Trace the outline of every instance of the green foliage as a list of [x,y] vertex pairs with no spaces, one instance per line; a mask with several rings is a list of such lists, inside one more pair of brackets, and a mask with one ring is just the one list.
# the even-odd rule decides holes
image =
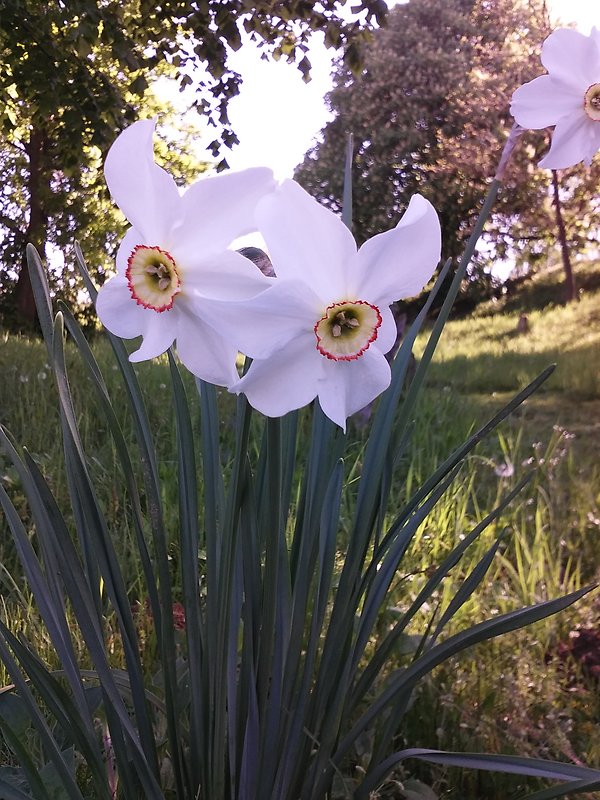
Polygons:
[[[338,1],[328,0],[318,6],[298,0],[275,9],[271,2],[204,2],[192,5],[182,1],[159,4],[135,1],[99,3],[89,0],[62,3],[37,0],[0,0],[0,180],[5,188],[0,196],[0,228],[4,233],[0,253],[0,323],[13,330],[28,322],[31,330],[36,315],[24,261],[26,243],[33,243],[41,252],[46,245],[55,267],[50,276],[52,290],[75,307],[80,303],[80,283],[70,243],[77,237],[85,248],[95,275],[101,280],[112,259],[123,228],[122,220],[111,206],[101,179],[100,164],[117,133],[137,117],[150,115],[157,109],[149,88],[158,75],[169,75],[183,87],[197,83],[192,106],[200,113],[203,127],[217,127],[218,133],[211,146],[215,157],[223,144],[231,146],[238,141],[228,122],[227,103],[239,91],[240,76],[228,67],[228,48],[239,49],[243,31],[272,55],[298,61],[299,68],[308,76],[307,39],[314,30],[325,30],[327,44],[341,48],[350,67],[357,68],[360,41],[372,19],[383,20],[387,6],[380,0],[362,0],[356,8],[366,11],[366,23],[345,23],[338,13]],[[172,172],[174,155],[186,184],[207,167],[175,147],[168,162]],[[189,139],[182,144],[191,152]],[[56,249],[64,252],[65,264]]]
[[[173,562],[159,465],[142,393],[122,341],[110,336],[135,427],[135,451],[125,440],[101,370],[72,316],[65,308],[54,317],[40,261],[31,247],[32,282],[57,388],[73,534],[35,460],[17,449],[5,431],[0,431],[1,444],[26,493],[36,533],[32,541],[9,494],[0,486],[0,500],[28,582],[62,668],[55,674],[4,624],[0,624],[0,655],[41,746],[35,758],[28,754],[9,722],[0,716],[2,733],[23,773],[5,773],[2,788],[9,797],[28,797],[20,787],[24,775],[31,796],[46,799],[49,792],[37,773],[52,770],[65,797],[135,798],[266,797],[319,799],[330,795],[335,775],[350,770],[355,750],[366,732],[372,737],[364,771],[352,775],[354,797],[367,798],[394,765],[413,756],[574,781],[585,787],[598,780],[598,771],[564,764],[415,750],[390,752],[416,687],[437,666],[471,646],[551,615],[583,596],[588,588],[487,618],[469,627],[441,635],[487,574],[504,533],[493,530],[483,556],[470,570],[454,598],[436,610],[434,592],[528,481],[522,479],[433,566],[421,591],[401,609],[395,622],[375,636],[396,574],[420,528],[436,508],[474,447],[535,391],[552,370],[545,371],[437,466],[390,519],[387,514],[395,462],[404,454],[424,376],[495,193],[494,184],[406,397],[399,401],[411,347],[450,265],[445,267],[428,302],[405,339],[394,364],[392,385],[381,399],[364,450],[349,513],[341,517],[345,442],[340,431],[315,407],[306,459],[300,477],[295,479],[298,414],[260,424],[242,397],[237,402],[233,459],[221,449],[214,387],[198,385],[202,435],[196,452],[191,406],[175,361],[168,357],[177,429],[177,517],[174,535],[178,563]],[[148,605],[154,621],[158,672],[150,685],[142,661],[143,648],[116,547],[83,445],[65,357],[64,324],[78,346],[118,457]],[[186,622],[184,640],[177,640],[172,614],[175,585],[180,586]],[[81,670],[71,630],[85,642],[94,671]],[[406,648],[408,627],[421,614],[427,621],[415,646]],[[401,668],[386,674],[385,667],[398,647]],[[118,641],[125,672],[113,665],[114,641]],[[257,454],[249,449],[253,428],[261,443]],[[74,773],[73,749],[84,772]],[[339,541],[342,517],[348,534]],[[107,630],[105,619],[114,618],[114,630]],[[95,289],[83,271],[90,293]],[[412,793],[423,793],[414,781]]]
[[[538,275],[515,295],[503,297],[497,302],[481,306],[478,313],[468,318],[451,320],[432,364],[430,379],[438,385],[449,385],[462,392],[486,392],[492,384],[496,391],[515,391],[528,383],[528,376],[551,361],[557,363],[557,369],[542,391],[563,391],[566,401],[577,402],[597,400],[600,396],[600,380],[597,371],[588,367],[600,361],[600,291],[583,292],[580,302],[565,307],[558,305],[537,309],[536,296],[543,301],[557,296],[560,289],[560,271],[554,270]],[[580,282],[593,286],[598,277],[597,266],[587,270],[580,269]],[[518,328],[520,314],[526,311],[527,329],[520,332]],[[417,352],[426,345],[424,336],[417,344]],[[518,309],[516,299],[520,294],[522,306]]]
[[[13,328],[34,318],[30,286],[23,266],[26,243],[47,246],[51,269],[49,275],[51,291],[69,301],[83,318],[90,312],[80,294],[81,282],[74,266],[73,240],[79,237],[86,248],[99,281],[113,264],[115,251],[124,229],[124,220],[111,203],[102,179],[102,160],[117,131],[139,114],[152,115],[160,106],[148,86],[151,76],[146,64],[132,64],[120,25],[127,24],[123,9],[98,8],[96,3],[73,3],[68,12],[62,5],[31,2],[25,4],[8,0],[0,4],[0,97],[3,101],[0,116],[0,177],[5,188],[0,199],[0,226],[4,231],[0,253],[0,310],[4,327]],[[183,152],[199,129],[188,122],[179,132],[186,137],[169,153],[175,172],[187,183],[207,167]],[[166,104],[162,121],[169,123],[171,110]],[[166,72],[165,66],[159,65],[153,74]]]
[[[2,0],[0,7],[0,46],[3,58],[0,73],[0,94],[5,102],[1,120],[5,135],[18,128],[23,122],[23,103],[34,128],[43,128],[51,121],[53,144],[61,148],[63,169],[78,168],[82,140],[104,151],[118,129],[133,118],[135,99],[144,95],[151,74],[169,64],[183,86],[191,82],[189,72],[202,63],[209,75],[200,86],[209,87],[219,110],[225,144],[235,138],[227,126],[226,102],[236,93],[241,78],[227,67],[227,47],[237,50],[241,44],[241,29],[277,56],[285,55],[291,62],[306,51],[306,41],[313,30],[325,30],[328,45],[344,48],[347,60],[356,66],[357,43],[365,32],[360,23],[342,21],[336,0],[328,0],[317,7],[297,0],[275,10],[271,2],[203,2],[193,6],[181,1],[158,5],[147,1],[97,4],[91,0],[76,0],[67,4],[48,4],[33,0]],[[366,20],[383,21],[387,6],[380,0],[361,0],[354,10],[366,12]],[[216,121],[206,95],[194,102],[213,125]],[[305,58],[301,69],[308,70],[310,66]]]
[[[483,618],[493,609],[498,613],[579,587],[577,581],[565,582],[567,557],[582,561],[582,582],[591,579],[597,559],[596,529],[585,515],[594,508],[593,487],[598,485],[591,468],[596,458],[592,440],[586,461],[584,432],[574,422],[579,406],[565,405],[564,425],[579,432],[572,457],[553,467],[557,443],[532,451],[531,441],[545,440],[556,416],[552,401],[540,420],[534,413],[539,401],[534,396],[524,408],[524,414],[503,424],[503,448],[494,437],[478,446],[450,490],[435,507],[407,553],[375,635],[380,635],[396,620],[402,605],[420,593],[432,565],[449,553],[457,539],[492,508],[499,493],[515,485],[521,462],[533,454],[543,462],[535,479],[499,517],[495,526],[469,548],[453,572],[442,582],[441,606],[446,605],[501,530],[512,529],[479,591],[450,624],[450,633]],[[468,654],[441,668],[422,686],[403,726],[406,740],[415,746],[457,750],[483,750],[562,758],[561,730],[581,760],[597,764],[594,731],[594,689],[578,682],[578,692],[562,688],[552,667],[544,677],[543,657],[555,641],[574,627],[570,614],[493,646],[479,646],[474,659]],[[115,543],[131,602],[135,608],[148,685],[156,671],[153,622],[145,610],[145,589],[126,509],[127,495],[94,390],[72,343],[67,341],[67,361],[84,447]],[[47,358],[40,343],[10,337],[0,349],[0,367],[7,378],[0,388],[0,403],[6,423],[19,440],[36,446],[34,456],[68,516],[68,499],[62,481],[60,442],[56,438],[57,415],[51,375],[38,379]],[[503,400],[486,397],[474,402],[447,389],[428,387],[415,410],[415,427],[412,438],[395,471],[388,512],[391,520],[441,459],[464,440],[474,419],[485,419]],[[172,543],[177,536],[177,480],[174,450],[174,425],[168,365],[163,358],[159,363],[136,365],[157,452],[166,524]],[[441,768],[433,776],[422,774],[421,779],[457,797],[519,798],[526,790],[515,777],[454,771],[444,779]],[[25,595],[20,602],[14,584],[3,574],[4,618],[11,620],[11,629],[22,631],[51,666],[59,667],[33,603]],[[136,452],[126,398],[107,343],[98,338],[93,347],[130,450]],[[351,429],[346,457],[347,469],[339,545],[343,549],[366,432]],[[231,451],[235,399],[223,392],[218,399],[221,412],[221,451]],[[0,455],[0,479],[24,518],[29,515],[17,476]],[[6,528],[0,535],[3,545],[0,560],[27,594]],[[515,479],[498,480],[492,466],[507,457],[515,466]],[[520,563],[525,582],[536,584],[533,590],[521,588],[520,578],[512,581],[504,566]],[[417,641],[429,618],[426,608],[410,627]],[[305,450],[307,415],[302,415],[299,427],[299,453]],[[381,797],[395,796],[398,774],[381,791]],[[173,570],[178,569],[178,551],[173,542],[168,549]],[[174,598],[181,600],[180,576],[172,572]],[[251,454],[256,452],[260,428],[253,428]],[[397,666],[405,649],[400,643],[390,668]],[[184,376],[187,393],[193,398],[194,386],[190,376]],[[200,429],[194,413],[194,439],[200,441]],[[348,796],[340,786],[335,800]],[[406,762],[409,773],[416,769],[416,762]],[[526,554],[518,559],[517,540]],[[498,374],[490,371],[490,390]],[[573,523],[576,508],[582,519]],[[109,637],[115,642],[113,625]]]

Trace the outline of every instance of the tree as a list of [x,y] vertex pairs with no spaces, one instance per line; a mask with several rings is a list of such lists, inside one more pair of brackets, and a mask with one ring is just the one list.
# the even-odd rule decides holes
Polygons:
[[[496,166],[512,121],[509,114],[510,97],[516,86],[540,73],[537,53],[542,40],[542,4],[518,0],[413,0],[390,11],[386,26],[376,32],[365,54],[364,69],[356,78],[340,63],[328,101],[335,117],[322,131],[321,138],[296,171],[296,177],[306,188],[335,210],[341,209],[343,142],[346,132],[352,131],[356,142],[353,174],[354,196],[354,230],[360,242],[394,224],[416,191],[430,199],[441,216],[445,257],[459,254]],[[509,167],[493,224],[498,235],[490,244],[489,256],[501,255],[514,245],[511,222],[534,209],[548,232],[551,211],[546,203],[548,174],[536,169],[524,147],[517,151]],[[480,254],[480,277],[485,254]]]
[[33,320],[34,310],[27,272],[23,267],[24,244],[31,242],[40,250],[89,223],[87,238],[99,253],[119,237],[103,223],[107,207],[99,182],[97,167],[117,132],[137,116],[152,76],[167,72],[179,81],[181,88],[193,83],[196,69],[198,91],[192,104],[203,116],[204,124],[216,128],[217,134],[211,145],[214,155],[237,141],[227,119],[227,101],[239,91],[240,76],[228,68],[228,52],[241,46],[243,30],[270,54],[295,60],[306,75],[311,67],[305,55],[308,37],[315,29],[324,30],[327,43],[342,48],[349,66],[357,65],[359,43],[371,20],[381,20],[387,8],[383,0],[361,0],[356,7],[366,11],[367,23],[346,22],[338,15],[339,0],[324,0],[317,6],[304,0],[247,2],[243,0],[173,0],[159,4],[146,0],[70,0],[68,4],[38,0],[0,0],[0,165],[4,188],[0,200],[0,225],[4,230],[0,298],[5,308],[16,305],[24,319]]

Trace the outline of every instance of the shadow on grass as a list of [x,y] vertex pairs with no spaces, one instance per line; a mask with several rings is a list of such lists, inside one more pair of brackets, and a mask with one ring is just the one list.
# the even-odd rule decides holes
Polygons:
[[481,393],[493,391],[520,391],[549,364],[556,363],[557,369],[547,382],[541,386],[539,392],[560,391],[576,399],[592,399],[600,397],[600,365],[598,361],[598,346],[588,345],[562,352],[558,349],[550,347],[543,351],[518,353],[513,351],[502,353],[482,351],[476,354],[459,355],[434,362],[430,368],[429,379],[433,384],[450,386],[459,393]]
[[[513,314],[528,313],[545,309],[551,306],[563,306],[565,296],[564,281],[564,274],[561,268],[554,269],[538,273],[529,278],[524,278],[507,281],[504,287],[504,293],[500,293],[496,300],[480,307],[480,314],[487,315],[500,313]],[[588,264],[576,263],[575,268],[576,284],[580,297],[600,290],[600,270],[595,263]]]

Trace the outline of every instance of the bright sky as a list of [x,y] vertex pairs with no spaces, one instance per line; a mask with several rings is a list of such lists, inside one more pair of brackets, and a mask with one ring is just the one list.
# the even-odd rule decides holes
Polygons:
[[[252,44],[244,45],[231,59],[232,66],[242,74],[243,82],[240,95],[230,103],[230,119],[241,143],[225,155],[233,170],[253,166],[270,166],[278,178],[291,177],[294,169],[303,159],[305,153],[314,143],[319,132],[329,119],[323,96],[332,88],[330,76],[334,51],[325,48],[320,37],[316,34],[309,55],[312,66],[312,80],[305,85],[297,68],[283,61],[262,61],[257,50]],[[593,24],[600,28],[600,0],[549,0],[550,11],[556,23],[574,23],[581,32],[588,34]],[[388,5],[394,5],[400,0],[389,0]]]

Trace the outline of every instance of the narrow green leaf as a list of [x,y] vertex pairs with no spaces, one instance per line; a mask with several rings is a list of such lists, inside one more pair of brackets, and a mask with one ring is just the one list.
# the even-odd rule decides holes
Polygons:
[[[42,781],[52,800],[67,800],[68,796],[63,787],[62,782],[53,764],[49,763],[43,766],[38,775]],[[73,747],[62,751],[65,760],[68,761],[68,766],[74,777],[76,772]]]
[[[117,718],[131,739],[137,741],[137,733],[131,723],[129,712],[125,707],[113,679],[112,672],[107,659],[100,623],[96,615],[95,606],[84,571],[70,536],[54,500],[42,476],[33,462],[29,466],[37,490],[47,511],[50,522],[44,535],[51,536],[53,545],[61,558],[63,566],[62,574],[66,590],[76,611],[77,620],[91,657],[101,679],[105,699],[113,710],[113,717]],[[131,768],[126,761],[122,766],[125,773]],[[146,760],[138,759],[137,770]],[[112,734],[115,739],[117,734],[114,730]],[[149,797],[156,796],[150,791]]]
[[62,315],[59,311],[55,323],[54,348],[54,365],[63,423],[65,459],[70,471],[73,484],[73,498],[79,502],[82,514],[79,531],[89,584],[100,602],[95,587],[99,585],[99,573],[101,574],[117,617],[128,670],[130,674],[134,706],[140,743],[148,766],[155,781],[159,770],[154,737],[145,698],[143,674],[139,653],[139,643],[128,596],[118,560],[99,501],[89,474],[78,429],[67,376],[62,333]]
[[412,511],[433,489],[442,478],[473,449],[481,441],[485,438],[520,405],[526,400],[548,379],[555,369],[555,365],[550,365],[541,372],[528,386],[512,398],[507,404],[479,429],[462,445],[455,449],[451,455],[442,463],[413,496],[404,509],[400,518],[409,515]]
[[[258,516],[253,488],[251,484],[249,490],[244,494],[240,517],[241,567],[244,602],[241,609],[242,631],[237,688],[236,716],[233,722],[237,730],[237,735],[234,750],[235,755],[236,779],[234,785],[240,786],[242,768],[247,770],[247,781],[253,774],[253,765],[249,764],[243,767],[244,755],[248,751],[256,752],[256,766],[258,762],[258,723],[250,725],[250,718],[255,716],[258,720],[256,688],[256,660],[259,647],[261,616],[262,583],[261,568],[261,554],[257,524]],[[255,742],[247,742],[247,737],[255,734]]]
[[75,240],[74,245],[74,250],[79,269],[83,279],[86,288],[94,305],[98,294],[98,290],[91,278],[79,242]]
[[[19,668],[8,647],[4,635],[3,626],[0,626],[0,658],[3,662],[20,696],[27,708],[31,720],[39,735],[47,756],[55,766],[61,778],[71,800],[84,800],[82,795],[67,765],[63,759],[61,752],[44,717],[39,708],[26,679]],[[47,795],[44,791],[41,797],[46,800]]]
[[[203,628],[200,610],[199,583],[199,540],[197,499],[198,492],[193,430],[186,393],[172,353],[169,350],[169,362],[174,396],[177,427],[178,461],[179,523],[180,560],[186,624],[187,654],[189,665],[190,705],[190,737],[199,753],[206,753],[204,738],[205,730],[203,722],[206,714],[202,679],[203,657]],[[203,758],[192,758],[189,765],[192,787],[207,785]]]
[[207,658],[211,668],[209,672],[208,746],[209,795],[218,798],[223,797],[226,761],[225,745],[227,740],[227,684],[231,617],[232,585],[236,571],[239,519],[244,495],[248,488],[248,467],[246,458],[252,414],[252,410],[244,396],[237,398],[236,443],[234,465],[224,509],[224,518],[221,531],[222,541],[221,553],[218,565],[217,590],[207,597],[207,604],[211,603],[216,606],[209,618],[217,617],[216,629],[212,629],[209,622],[207,629]]
[[10,690],[0,693],[0,718],[4,724],[9,724],[15,736],[22,737],[30,726],[30,719],[25,704],[12,687]]
[[[161,583],[168,572],[168,549],[162,521],[162,511],[158,470],[150,426],[141,390],[134,369],[122,340],[105,330],[106,336],[111,345],[124,381],[131,409],[144,472],[145,486],[149,502],[149,514],[156,547],[156,556],[159,560]],[[75,250],[81,274],[87,289],[94,303],[98,292],[89,274],[78,243],[75,243]],[[160,635],[161,626],[157,625]]]
[[285,415],[281,420],[282,430],[282,477],[281,508],[282,520],[288,520],[290,516],[292,492],[294,488],[294,478],[296,466],[298,430],[299,411],[294,411]]
[[[0,503],[7,517],[17,552],[30,587],[58,655],[65,669],[72,690],[79,704],[84,704],[84,697],[76,658],[71,639],[69,624],[66,618],[56,557],[51,546],[45,537],[37,537],[43,541],[41,549],[52,568],[44,574],[30,539],[15,509],[2,486],[0,486]],[[11,460],[18,474],[29,501],[38,532],[44,530],[49,523],[43,502],[38,492],[30,471],[22,461],[1,425],[0,428],[0,444]],[[27,453],[26,460],[36,472],[39,470]],[[87,723],[92,730],[93,723],[90,717]]]
[[390,447],[394,444],[394,424],[415,340],[425,321],[432,304],[443,284],[451,266],[449,259],[443,267],[423,307],[405,335],[392,365],[392,376],[390,386],[380,399],[365,452],[364,461],[355,512],[354,531],[350,541],[358,540],[358,557],[365,552],[365,538],[369,533],[377,512],[377,504],[381,494],[380,482]]
[[52,358],[53,324],[53,316],[51,300],[45,271],[38,253],[33,244],[27,244],[26,251],[27,262],[31,284],[41,329],[48,353],[49,357]]
[[436,348],[457,296],[478,242],[495,201],[500,185],[495,179],[490,185],[482,206],[449,289],[439,312],[405,399],[398,419],[397,436],[401,436],[409,422],[411,415],[424,384],[425,377]]
[[131,505],[136,542],[145,579],[153,617],[160,622],[162,616],[158,594],[158,590],[151,556],[146,543],[141,499],[128,447],[113,407],[100,369],[90,347],[72,313],[63,303],[59,302],[68,329],[77,346],[96,389],[96,398],[101,404],[103,416],[111,433],[121,465]]
[[7,745],[8,745],[21,767],[23,773],[36,800],[51,800],[44,784],[40,778],[40,774],[36,765],[31,758],[30,749],[13,728],[6,719],[0,718],[0,729]]
[[[215,386],[196,378],[196,384],[201,410],[200,420],[201,430],[201,444],[204,508],[204,522],[207,552],[207,570],[218,563],[217,552],[218,533],[225,496],[223,480],[223,471],[220,454],[219,431],[219,421]],[[216,585],[214,579],[207,573],[209,592],[213,591],[212,587]],[[212,621],[216,625],[216,619]]]
[[109,800],[110,794],[107,783],[102,754],[99,749],[96,731],[88,725],[89,716],[87,700],[84,700],[84,706],[77,706],[41,661],[11,633],[7,627],[0,620],[0,632],[29,676],[31,682],[49,710],[53,718],[61,727],[70,742],[74,744],[83,757],[90,771],[98,795]]
[[422,505],[397,533],[390,543],[384,558],[378,563],[371,561],[363,585],[352,602],[348,624],[352,625],[353,618],[363,592],[365,592],[358,624],[358,630],[352,658],[355,670],[357,668],[371,635],[378,616],[383,608],[388,590],[399,567],[401,561],[418,529],[455,479],[459,469],[455,469],[445,480],[441,482]]
[[[171,752],[174,757],[174,770],[179,792],[183,792],[180,749],[182,745],[179,734],[176,717],[178,685],[174,631],[172,623],[172,600],[167,532],[164,525],[159,476],[151,429],[142,393],[134,369],[122,340],[106,331],[106,335],[114,352],[125,386],[132,413],[144,479],[144,485],[154,546],[153,560],[156,566],[160,605],[152,608],[161,660],[165,696],[167,728]],[[88,272],[80,247],[76,242],[75,249],[81,275],[93,301],[97,298],[97,290]]]
[[429,650],[388,683],[387,687],[363,714],[350,731],[342,740],[334,757],[334,762],[339,763],[340,758],[346,754],[357,737],[389,704],[401,692],[411,691],[418,680],[444,661],[473,645],[524,627],[559,612],[581,598],[595,587],[589,586],[562,597],[519,609],[475,625],[453,636]]
[[[524,477],[490,513],[451,551],[438,567],[406,611],[376,650],[369,663],[358,680],[352,695],[351,708],[360,703],[372,686],[377,676],[408,625],[423,604],[428,601],[441,582],[458,563],[464,554],[471,545],[481,534],[502,512],[533,477],[532,472]],[[394,526],[399,525],[399,519],[395,521]]]
[[258,778],[260,728],[258,708],[258,701],[255,690],[256,682],[256,677],[251,670],[249,684],[249,701],[247,705],[247,712],[239,780],[239,797],[261,797],[257,794]]
[[568,796],[600,790],[600,771],[597,771],[597,777],[594,779],[585,779],[578,781],[574,781],[564,784],[556,786],[528,795],[522,800],[553,800],[556,798]]
[[[11,783],[0,775],[0,796],[5,800],[32,800],[32,796],[28,793],[26,793]],[[1,773],[3,768],[0,768]]]
[[433,634],[427,642],[427,649],[431,648],[448,622],[452,619],[457,612],[469,599],[480,584],[487,573],[491,565],[501,543],[504,537],[505,531],[503,531],[477,564],[461,585],[443,613]]
[[[396,424],[395,436],[392,436],[392,426],[406,371],[416,336],[425,319],[433,300],[443,283],[450,267],[449,259],[442,269],[424,307],[409,330],[396,357],[392,373],[392,383],[381,399],[366,452],[363,471],[355,513],[355,528],[350,541],[356,542],[356,558],[362,561],[367,550],[367,539],[376,515],[376,502],[380,493],[381,477],[386,458],[386,447],[380,446],[383,441],[389,447],[394,447],[394,442],[403,439],[412,412],[422,388],[425,375],[440,337],[486,221],[490,213],[500,185],[495,179],[491,184],[462,257],[435,323],[427,345],[400,411]],[[349,570],[352,574],[354,556],[349,554],[346,561],[350,563]],[[343,576],[340,586],[343,603],[345,601]]]
[[316,691],[319,680],[326,676],[317,674],[315,683],[314,667],[317,659],[324,621],[330,597],[330,591],[335,561],[344,472],[344,463],[339,459],[331,475],[324,500],[319,528],[318,561],[315,570],[315,586],[312,609],[306,612],[304,623],[310,618],[308,640],[304,645],[304,635],[299,636],[301,642],[297,642],[297,634],[292,630],[288,652],[284,682],[286,693],[283,700],[287,715],[281,720],[285,725],[278,737],[280,755],[273,795],[278,797],[299,796],[300,792],[299,781],[305,777],[305,765],[315,743],[307,735],[305,725],[312,692]]
[[259,525],[263,525],[266,532],[265,547],[265,564],[263,574],[262,622],[257,674],[259,713],[262,728],[259,755],[259,775],[258,796],[269,796],[277,770],[279,746],[277,739],[283,708],[285,654],[290,640],[290,608],[291,598],[290,573],[284,523],[282,517],[281,498],[283,478],[281,428],[281,419],[266,419],[266,481],[268,502],[263,518],[259,511]]
[[[406,759],[414,758],[444,765],[487,770],[559,780],[568,781],[580,777],[579,784],[600,783],[600,771],[571,764],[524,757],[475,753],[458,753],[414,748],[395,753],[379,765],[377,769],[367,776],[356,793],[356,800],[367,800],[371,793],[381,782],[394,766]],[[562,795],[539,793],[529,796],[526,800],[544,800],[565,795],[564,791]]]

